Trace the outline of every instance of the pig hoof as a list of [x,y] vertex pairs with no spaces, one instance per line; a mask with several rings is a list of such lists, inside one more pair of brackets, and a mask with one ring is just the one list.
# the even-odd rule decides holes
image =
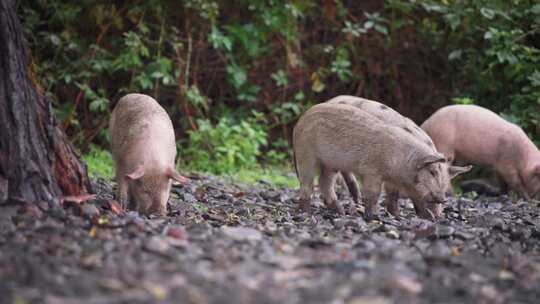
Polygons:
[[128,201],[125,199],[119,199],[118,202],[119,204],[122,209],[123,210],[127,210],[128,205]]
[[379,220],[379,216],[378,215],[371,212],[367,212],[365,213],[364,214],[364,220],[367,222],[377,220]]
[[300,212],[311,213],[311,208],[310,204],[307,204],[301,203],[299,207]]
[[349,208],[349,214],[352,216],[358,216],[359,214],[359,213],[357,209],[355,204],[351,204]]
[[428,211],[430,211],[434,217],[434,218],[438,218],[442,216],[443,210],[443,206],[441,205],[436,205],[429,208]]
[[427,209],[423,209],[422,211],[417,214],[420,217],[424,219],[430,220],[431,221],[435,221],[435,217],[431,211]]
[[335,202],[331,204],[330,205],[330,209],[336,213],[342,216],[346,215],[345,214],[344,207],[343,209],[342,205],[336,202]]
[[398,208],[389,207],[388,209],[387,207],[387,212],[391,215],[396,218],[399,218],[400,216],[400,209]]

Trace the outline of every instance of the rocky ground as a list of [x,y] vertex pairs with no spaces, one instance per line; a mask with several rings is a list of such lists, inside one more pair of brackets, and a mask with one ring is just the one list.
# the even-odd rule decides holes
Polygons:
[[[318,201],[311,216],[296,210],[294,189],[277,189],[263,183],[250,186],[231,185],[214,178],[204,177],[185,186],[174,188],[169,217],[146,218],[133,212],[121,214],[112,198],[112,187],[103,181],[95,183],[99,198],[80,204],[65,202],[62,208],[49,209],[46,205],[16,205],[0,206],[0,303],[349,303],[538,303],[540,295],[540,210],[538,203],[512,202],[505,197],[461,201],[446,206],[443,218],[436,223],[417,218],[409,202],[403,202],[402,218],[397,219],[383,213],[378,221],[366,222],[360,217],[347,216],[339,217],[329,213]],[[342,194],[339,198],[348,203],[348,195]]]

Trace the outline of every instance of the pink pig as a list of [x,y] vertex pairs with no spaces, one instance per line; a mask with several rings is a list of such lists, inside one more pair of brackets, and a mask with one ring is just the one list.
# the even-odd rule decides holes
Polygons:
[[444,154],[450,162],[455,160],[492,166],[511,188],[527,199],[536,196],[540,189],[540,152],[520,127],[505,120],[489,110],[478,106],[470,105],[454,105],[441,108],[428,119],[421,126],[432,139],[438,151]]
[[176,145],[173,126],[169,116],[156,100],[149,96],[141,94],[128,94],[120,99],[114,109],[110,120],[111,144],[113,158],[116,166],[116,176],[118,187],[118,199],[124,207],[128,199],[134,204],[140,213],[165,215],[167,202],[170,194],[171,184],[171,179],[181,182],[190,181],[178,173],[175,168]]

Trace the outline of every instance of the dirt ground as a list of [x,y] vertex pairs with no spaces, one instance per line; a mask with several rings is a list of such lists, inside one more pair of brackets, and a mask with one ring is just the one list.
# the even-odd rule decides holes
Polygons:
[[[434,223],[417,217],[410,202],[403,201],[402,217],[397,219],[381,211],[380,220],[365,222],[361,217],[333,215],[316,199],[311,215],[299,212],[295,203],[296,191],[292,189],[278,189],[264,183],[248,186],[230,184],[213,177],[203,177],[188,185],[174,188],[168,217],[147,218],[134,212],[119,214],[112,199],[112,186],[104,181],[95,182],[98,199],[80,204],[67,203],[61,208],[49,208],[45,205],[0,205],[0,303],[322,303],[538,303],[540,295],[540,210],[538,203],[512,202],[507,197],[463,199],[445,206],[443,218]],[[349,202],[349,196],[344,192],[339,195],[345,205]]]

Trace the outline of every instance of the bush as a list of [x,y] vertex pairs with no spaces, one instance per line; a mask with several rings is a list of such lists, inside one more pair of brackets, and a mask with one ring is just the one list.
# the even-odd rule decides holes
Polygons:
[[[82,151],[87,152],[91,143],[104,147],[108,142],[106,126],[114,101],[127,92],[139,92],[152,95],[167,109],[181,138],[189,138],[183,142],[185,161],[200,170],[218,173],[233,171],[234,166],[247,167],[249,162],[260,160],[261,150],[270,135],[273,143],[265,148],[266,159],[274,164],[289,161],[291,128],[300,114],[311,105],[341,94],[351,94],[382,101],[419,123],[438,108],[451,102],[474,103],[486,107],[519,124],[537,142],[540,138],[540,4],[530,0],[497,1],[487,0],[422,0],[313,1],[215,0],[150,0],[134,4],[130,1],[36,1],[22,0],[19,7],[32,55],[33,67],[46,95],[55,101],[54,108],[69,136]],[[264,113],[265,122],[253,118],[252,110]]]
[[83,159],[87,165],[87,169],[90,176],[94,178],[98,178],[99,177],[107,179],[112,179],[114,174],[114,165],[111,153],[108,151],[102,149],[95,145],[91,145],[90,150],[87,154],[83,155]]
[[244,119],[235,120],[227,116],[222,117],[215,126],[209,120],[199,119],[197,122],[198,130],[188,131],[188,141],[185,148],[181,150],[181,160],[185,167],[194,170],[208,172],[218,174],[230,174],[237,170],[252,167],[257,163],[257,159],[260,155],[262,146],[267,144],[267,133],[261,122],[262,118],[260,114],[255,112],[254,115]]
[[479,1],[424,1],[416,4],[416,8],[429,14],[427,19],[423,19],[425,34],[432,39],[433,43],[446,52],[451,68],[450,74],[453,83],[455,100],[461,103],[475,103],[499,113],[506,119],[519,125],[526,130],[529,135],[538,142],[540,137],[540,5],[532,1],[497,1],[481,0]]

